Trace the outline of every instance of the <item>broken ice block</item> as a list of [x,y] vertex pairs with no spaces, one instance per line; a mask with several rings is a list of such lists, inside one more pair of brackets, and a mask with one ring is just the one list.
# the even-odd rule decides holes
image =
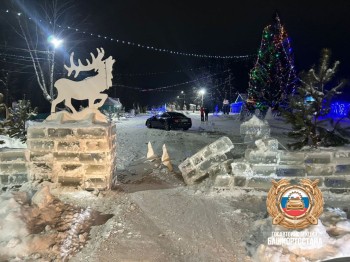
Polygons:
[[255,140],[255,144],[258,150],[261,151],[278,151],[278,143],[279,143],[277,139],[269,138],[264,138],[266,139],[261,139]]
[[298,166],[294,165],[292,166],[284,165],[280,165],[276,167],[276,173],[278,177],[298,177],[302,177],[306,175],[306,173],[305,166],[303,165]]
[[347,148],[342,147],[338,148],[337,146],[337,149],[335,153],[334,154],[335,158],[350,158],[350,150]]
[[281,152],[280,157],[280,161],[279,163],[284,165],[288,165],[288,164],[292,165],[299,164],[303,164],[304,162],[305,157],[305,153],[301,152],[293,152],[279,151]]
[[234,179],[234,184],[235,186],[244,187],[246,183],[246,179],[247,181],[246,177],[242,176],[235,176]]
[[266,138],[261,140],[264,142],[265,146],[267,149],[268,150],[273,151],[277,151],[278,149],[278,147],[279,143],[277,139],[271,138]]
[[222,137],[211,144],[205,147],[191,157],[186,159],[186,160],[178,166],[187,185],[193,184],[197,181],[209,175],[209,169],[216,165],[217,165],[226,160],[227,160],[227,156],[225,154],[235,147],[234,146],[231,140],[227,137]]
[[335,174],[338,175],[338,174],[341,175],[350,175],[350,164],[336,164],[335,167]]
[[214,186],[219,187],[231,187],[229,186],[233,185],[234,181],[234,177],[230,175],[226,175],[228,174],[224,175],[218,175],[215,179]]
[[276,173],[276,165],[272,164],[266,165],[260,164],[256,164],[252,166],[252,170],[253,169],[255,175],[260,176],[268,176],[272,175]]
[[332,165],[312,164],[314,165],[306,165],[306,168],[307,176],[331,176],[334,174],[335,170],[334,166]]
[[248,179],[248,181],[247,186],[253,188],[269,191],[272,185],[271,179],[267,177],[254,177],[250,179]]
[[350,188],[350,180],[344,177],[331,177],[329,178],[325,178],[325,179],[324,183],[326,187],[339,188]]
[[305,159],[305,163],[322,164],[327,164],[331,162],[333,158],[333,153],[331,152],[322,152],[318,153],[307,153]]
[[257,150],[255,151],[251,151],[247,159],[250,163],[260,163],[264,164],[277,163],[279,162],[279,157],[280,153],[279,152],[267,151],[265,152]]
[[253,174],[253,170],[251,168],[249,163],[245,162],[235,162],[231,164],[232,172],[233,175],[238,176],[236,175],[252,176]]

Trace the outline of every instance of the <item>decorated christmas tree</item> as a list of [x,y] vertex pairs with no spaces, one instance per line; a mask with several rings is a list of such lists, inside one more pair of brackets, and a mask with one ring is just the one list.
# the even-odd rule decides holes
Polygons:
[[265,104],[272,107],[279,104],[287,98],[287,95],[294,92],[297,81],[296,71],[295,71],[291,45],[286,31],[284,27],[281,23],[279,17],[276,13],[273,23],[265,27],[263,31],[261,43],[258,53],[256,62],[250,73],[250,76],[248,92],[249,97],[259,103]]
[[337,119],[332,118],[329,114],[331,110],[331,103],[334,96],[341,94],[340,90],[344,85],[344,81],[334,85],[334,77],[340,61],[336,61],[330,68],[330,50],[323,49],[320,64],[316,70],[312,67],[308,72],[303,74],[301,78],[301,85],[296,93],[290,96],[289,107],[284,113],[286,122],[291,124],[294,130],[287,135],[298,140],[288,145],[293,149],[298,149],[307,146],[315,148],[321,146],[339,146],[349,142],[346,137],[350,137],[350,127],[345,128],[341,126],[342,121],[345,117]]

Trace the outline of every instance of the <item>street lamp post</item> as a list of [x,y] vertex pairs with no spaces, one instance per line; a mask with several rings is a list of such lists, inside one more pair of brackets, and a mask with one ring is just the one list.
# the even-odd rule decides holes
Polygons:
[[200,95],[201,93],[201,106],[203,106],[204,95],[205,93],[205,89],[201,89],[199,92]]
[[185,108],[185,95],[184,91],[181,91],[181,93],[183,96],[183,108]]

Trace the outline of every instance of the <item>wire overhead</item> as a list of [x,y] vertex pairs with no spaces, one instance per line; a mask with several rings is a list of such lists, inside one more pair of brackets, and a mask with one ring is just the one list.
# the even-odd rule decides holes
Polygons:
[[[116,86],[123,87],[127,88],[132,89],[143,92],[160,91],[169,91],[165,89],[168,89],[174,87],[180,86],[193,83],[205,79],[210,78],[210,77],[225,73],[230,71],[229,69],[218,73],[211,74],[204,77],[199,78],[192,80],[174,84],[170,85],[163,86],[155,88],[146,89],[141,87],[131,86],[119,84],[114,84],[111,86]],[[171,92],[177,90],[170,90]]]
[[[252,59],[256,55],[214,55],[208,54],[192,53],[185,51],[173,50],[157,47],[150,45],[142,43],[136,43],[138,42],[124,40],[113,37],[86,31],[72,26],[56,25],[60,28],[73,31],[96,38],[103,39],[114,42],[119,44],[145,49],[151,51],[158,52],[175,55],[191,57],[199,58],[222,59],[228,59],[238,61]],[[11,11],[7,9],[8,10],[1,10],[0,12],[7,14],[12,14],[18,16],[22,16],[24,15],[20,12]],[[31,21],[35,20],[31,17],[25,17]],[[38,19],[37,22],[44,23],[42,19]]]

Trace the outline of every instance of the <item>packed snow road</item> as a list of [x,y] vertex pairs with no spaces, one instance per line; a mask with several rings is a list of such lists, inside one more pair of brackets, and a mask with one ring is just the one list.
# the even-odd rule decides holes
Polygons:
[[[208,194],[205,188],[185,187],[177,167],[185,158],[194,154],[203,147],[224,135],[228,135],[232,141],[237,142],[237,154],[243,154],[245,147],[239,134],[239,121],[232,116],[210,117],[208,123],[201,123],[198,115],[191,115],[193,126],[189,131],[175,130],[167,131],[159,129],[149,129],[144,125],[148,116],[143,116],[122,120],[117,123],[117,136],[118,144],[117,148],[118,182],[116,188],[111,192],[106,192],[103,202],[99,203],[98,199],[84,200],[85,204],[106,213],[113,213],[114,217],[108,221],[102,233],[97,230],[96,235],[83,251],[76,256],[72,261],[230,261],[250,261],[247,255],[245,240],[249,231],[249,224],[258,217],[263,218],[266,212],[263,207],[264,197],[253,197],[249,206],[243,204],[243,192],[237,193],[236,197],[215,193]],[[174,169],[173,173],[149,163],[144,163],[148,141],[152,143],[155,153],[161,157],[162,151],[162,145],[166,144]]]
[[[118,155],[117,160],[118,168],[123,169],[131,162],[146,156],[147,150],[147,142],[151,142],[156,153],[161,156],[162,152],[162,145],[166,144],[168,151],[173,162],[176,166],[186,158],[194,154],[203,147],[214,141],[224,135],[229,136],[233,142],[242,142],[239,131],[240,123],[235,116],[215,116],[209,115],[209,122],[201,122],[198,114],[194,113],[188,115],[192,120],[192,128],[187,131],[177,130],[166,131],[163,129],[150,129],[145,126],[146,119],[151,116],[146,115],[120,120],[117,124]],[[241,145],[237,145],[239,149]]]

